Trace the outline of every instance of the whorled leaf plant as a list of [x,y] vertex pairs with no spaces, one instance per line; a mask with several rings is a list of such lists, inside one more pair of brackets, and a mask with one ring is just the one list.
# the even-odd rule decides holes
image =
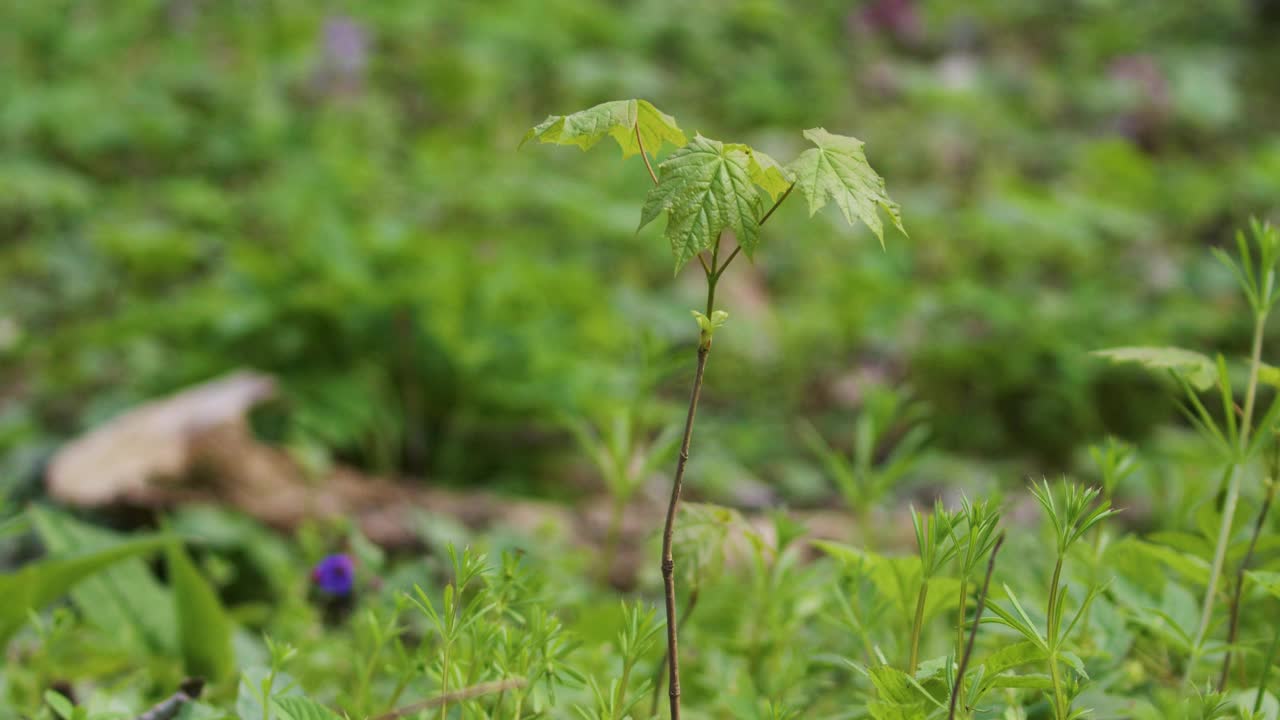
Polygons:
[[[1280,422],[1280,394],[1274,396],[1269,407],[1260,413],[1260,390],[1262,385],[1280,386],[1280,370],[1261,359],[1268,318],[1280,298],[1280,283],[1276,275],[1280,267],[1280,231],[1268,223],[1254,220],[1250,225],[1250,239],[1242,231],[1236,234],[1237,255],[1233,257],[1221,249],[1214,249],[1215,256],[1231,272],[1246,299],[1254,323],[1246,371],[1247,378],[1242,406],[1237,404],[1226,358],[1219,354],[1216,360],[1195,351],[1166,347],[1126,347],[1097,351],[1098,355],[1116,362],[1136,363],[1152,369],[1167,370],[1182,388],[1186,398],[1186,414],[1210,445],[1218,449],[1225,461],[1222,484],[1225,495],[1222,505],[1222,515],[1199,620],[1183,682],[1190,683],[1214,619],[1214,611],[1241,494],[1242,480]],[[1222,403],[1220,417],[1215,417],[1201,400],[1198,394],[1215,388]],[[1224,664],[1229,666],[1230,651]]]
[[[896,228],[905,234],[898,205],[888,196],[883,179],[868,164],[861,141],[813,127],[802,134],[812,145],[787,166],[745,144],[720,142],[697,134],[689,141],[674,119],[643,99],[610,101],[566,116],[551,116],[527,132],[523,140],[590,148],[609,135],[621,147],[624,158],[639,154],[653,183],[641,208],[640,229],[664,214],[667,219],[665,234],[675,258],[675,273],[696,258],[706,278],[706,303],[704,311],[693,311],[700,330],[695,374],[663,532],[662,565],[665,592],[670,706],[673,720],[680,717],[680,691],[672,541],[699,396],[714,332],[725,323],[728,314],[715,308],[716,285],[739,253],[753,259],[762,227],[797,187],[806,196],[811,216],[832,201],[850,224],[865,223],[883,244],[883,227],[878,212],[884,210]],[[667,143],[677,148],[655,169],[651,160]],[[737,246],[722,259],[721,246],[724,234],[731,231]]]

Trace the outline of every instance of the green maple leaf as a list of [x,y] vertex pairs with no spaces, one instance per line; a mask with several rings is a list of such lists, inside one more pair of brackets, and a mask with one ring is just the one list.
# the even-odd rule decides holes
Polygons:
[[640,152],[637,130],[647,152],[655,155],[665,141],[678,148],[686,144],[686,138],[673,117],[662,112],[645,100],[632,99],[606,102],[566,116],[550,116],[526,133],[520,145],[536,138],[539,142],[566,145],[575,145],[586,151],[607,135],[612,137],[619,143],[625,159]]
[[785,193],[791,186],[795,178],[793,173],[768,155],[745,145],[736,145],[732,147],[740,149],[748,155],[749,159],[748,167],[752,181],[766,191],[775,201],[781,193]]
[[817,147],[805,151],[786,168],[795,174],[797,186],[807,196],[811,216],[827,204],[829,199],[834,200],[849,224],[855,224],[855,217],[873,231],[883,246],[883,227],[876,208],[884,209],[896,227],[905,235],[899,205],[888,196],[883,179],[870,166],[863,151],[864,143],[856,138],[831,134],[823,128],[811,128],[802,134]]
[[752,155],[743,145],[726,144],[697,135],[690,143],[674,152],[659,167],[659,183],[650,189],[642,210],[641,229],[665,211],[670,211],[665,233],[671,244],[676,261],[676,272],[699,252],[712,247],[723,230],[733,230],[743,251],[750,258],[758,241],[761,199],[752,179]]

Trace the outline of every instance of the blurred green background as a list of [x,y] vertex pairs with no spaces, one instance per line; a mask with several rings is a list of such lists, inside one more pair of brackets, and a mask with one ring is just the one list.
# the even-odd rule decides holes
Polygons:
[[785,161],[803,149],[800,129],[816,126],[865,139],[869,157],[903,207],[909,238],[890,232],[885,249],[829,211],[809,222],[802,202],[787,203],[767,228],[755,265],[734,265],[721,296],[732,316],[712,359],[699,428],[698,491],[719,499],[753,486],[803,504],[826,491],[796,423],[807,418],[839,445],[869,393],[893,389],[928,409],[936,452],[956,462],[1015,469],[1009,478],[1071,469],[1083,445],[1110,433],[1137,440],[1171,414],[1170,394],[1143,373],[1105,365],[1087,351],[1117,344],[1172,344],[1241,354],[1250,328],[1229,276],[1209,255],[1252,215],[1274,213],[1280,193],[1280,3],[1264,1],[1050,0],[947,2],[492,0],[481,2],[258,0],[9,0],[0,10],[0,492],[28,492],[59,442],[143,400],[246,365],[278,375],[285,396],[256,419],[263,435],[319,463],[337,460],[375,471],[537,494],[566,495],[565,468],[574,449],[567,418],[603,423],[617,407],[638,408],[654,428],[679,421],[692,367],[701,278],[693,268],[676,277],[659,227],[635,231],[648,179],[637,157],[620,166],[616,149],[515,148],[527,126],[605,100],[642,96],[677,117],[685,131],[752,144]]

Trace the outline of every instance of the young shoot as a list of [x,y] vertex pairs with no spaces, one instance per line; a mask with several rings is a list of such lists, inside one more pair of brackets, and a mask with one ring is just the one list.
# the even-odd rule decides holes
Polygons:
[[1066,646],[1077,624],[1087,613],[1100,588],[1093,587],[1069,622],[1066,615],[1067,588],[1062,581],[1062,572],[1068,552],[1081,538],[1105,519],[1117,513],[1095,488],[1078,485],[1064,480],[1061,493],[1057,496],[1046,480],[1031,487],[1032,495],[1041,506],[1053,532],[1055,563],[1049,587],[1044,633],[1036,627],[1012,590],[1005,586],[1013,611],[993,604],[996,621],[1018,631],[1044,658],[1049,668],[1053,694],[1051,700],[1055,719],[1066,720],[1071,717],[1070,700],[1063,675],[1063,665],[1067,664],[1079,673],[1084,671],[1079,659],[1067,650]]
[[907,670],[909,675],[914,675],[918,665],[920,639],[924,620],[930,582],[957,553],[958,548],[954,531],[960,515],[947,510],[940,500],[936,500],[931,516],[924,516],[912,507],[911,513],[921,566],[921,582],[918,594],[910,641],[910,657]]
[[967,620],[967,605],[970,581],[985,559],[992,554],[992,550],[1000,539],[997,530],[1001,514],[999,506],[989,500],[974,504],[966,497],[962,497],[958,528],[963,534],[959,536],[957,558],[960,580],[959,603],[955,656],[960,658],[965,642],[965,627]]

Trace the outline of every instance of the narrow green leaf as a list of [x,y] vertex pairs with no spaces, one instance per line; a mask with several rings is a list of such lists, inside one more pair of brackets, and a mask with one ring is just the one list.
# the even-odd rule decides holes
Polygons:
[[639,153],[640,145],[636,136],[637,130],[649,155],[656,155],[665,142],[679,148],[688,142],[674,118],[660,111],[648,101],[632,99],[606,102],[566,116],[550,116],[526,133],[520,145],[536,138],[539,142],[577,146],[584,150],[589,149],[607,135],[614,138],[619,145],[625,158]]
[[180,544],[174,543],[167,550],[166,556],[175,604],[181,650],[188,673],[213,679],[226,678],[235,671],[235,664],[232,646],[232,625],[216,593],[195,567]]
[[722,231],[732,230],[744,253],[751,258],[758,241],[758,221],[761,211],[761,200],[751,178],[749,155],[741,150],[741,145],[729,145],[697,135],[688,145],[674,152],[658,167],[659,183],[650,189],[642,210],[641,228],[668,210],[666,233],[676,260],[676,272],[699,252],[713,247]]
[[807,196],[811,216],[832,199],[850,224],[859,220],[873,231],[883,246],[883,227],[877,209],[883,209],[900,232],[906,234],[901,218],[900,206],[889,197],[883,179],[870,167],[863,150],[865,143],[855,138],[831,134],[823,128],[811,128],[802,134],[817,147],[805,151],[786,168],[796,175],[798,188]]
[[120,561],[154,552],[171,540],[162,536],[148,536],[117,544],[99,550],[77,553],[69,556],[46,560],[26,565],[18,571],[0,576],[0,597],[5,599],[0,605],[0,648],[27,621],[30,612],[37,610],[60,597],[84,580]]

